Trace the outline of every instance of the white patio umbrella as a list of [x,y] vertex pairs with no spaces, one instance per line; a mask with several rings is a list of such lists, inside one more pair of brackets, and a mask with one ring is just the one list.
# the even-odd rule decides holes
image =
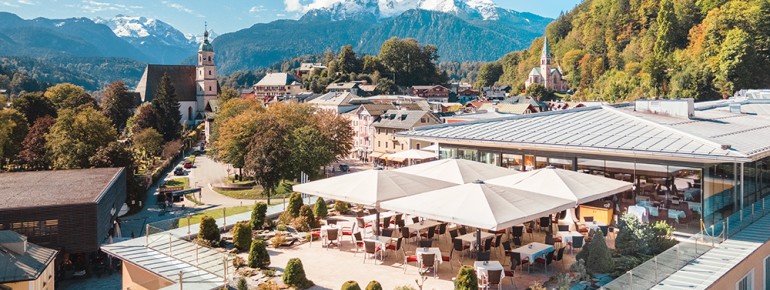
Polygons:
[[426,177],[437,179],[458,184],[463,184],[479,180],[484,180],[514,174],[516,171],[493,165],[479,162],[461,159],[443,159],[397,169],[396,171]]
[[[476,181],[476,182],[435,190],[382,202],[382,208],[442,221],[476,227],[479,232],[481,228],[493,230],[499,230],[576,206],[575,202],[571,200],[513,188]],[[480,235],[477,234],[477,245],[480,244]]]
[[402,151],[387,155],[390,160],[409,160],[409,164],[411,164],[412,160],[422,160],[438,158],[435,152],[431,153],[426,151],[414,149],[409,150]]
[[454,184],[445,181],[389,170],[375,169],[336,176],[293,186],[294,191],[330,199],[372,206],[380,208],[380,202],[424,192],[453,186]]
[[579,204],[585,203],[626,191],[632,189],[632,183],[613,179],[574,171],[566,170],[548,166],[548,167],[532,171],[515,174],[486,180],[487,183],[510,187],[534,192],[559,198],[572,200]]

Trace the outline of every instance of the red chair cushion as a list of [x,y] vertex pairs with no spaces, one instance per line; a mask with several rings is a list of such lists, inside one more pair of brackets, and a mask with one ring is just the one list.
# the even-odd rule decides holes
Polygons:
[[543,258],[537,258],[535,262],[538,263],[544,263],[547,261]]
[[321,235],[321,233],[319,232],[314,232],[310,235],[313,237],[320,237]]
[[396,245],[388,245],[387,244],[386,249],[391,250],[396,250]]
[[363,247],[364,243],[362,242],[356,242],[356,245],[360,247]]
[[555,238],[554,241],[555,242],[561,243],[562,241],[562,239],[560,238]]
[[342,231],[342,234],[345,235],[353,235],[353,234],[352,230],[348,231]]
[[506,270],[505,272],[504,270],[505,276],[506,277],[513,277],[514,275],[513,271]]
[[442,255],[442,261],[451,261],[451,257],[449,256]]
[[506,233],[506,229],[504,229],[500,230],[494,231],[494,233],[499,234]]
[[411,256],[407,256],[406,259],[407,262],[417,262],[418,260],[417,261],[417,256],[415,255],[409,255]]
[[585,233],[589,231],[588,228],[581,228],[577,230],[579,231],[577,232],[584,233]]

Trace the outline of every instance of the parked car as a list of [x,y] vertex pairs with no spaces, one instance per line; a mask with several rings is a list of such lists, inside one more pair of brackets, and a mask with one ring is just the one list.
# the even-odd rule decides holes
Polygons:
[[192,162],[187,161],[183,163],[183,167],[186,169],[189,169],[193,167],[193,166]]
[[185,171],[183,167],[179,166],[181,167],[176,167],[174,171],[173,172],[175,176],[180,176],[185,175]]
[[343,172],[348,172],[350,168],[349,169],[349,165],[345,164],[339,164],[339,170]]

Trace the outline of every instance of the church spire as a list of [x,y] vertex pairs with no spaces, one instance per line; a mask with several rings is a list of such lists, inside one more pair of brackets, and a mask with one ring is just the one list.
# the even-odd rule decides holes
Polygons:
[[199,48],[199,52],[207,51],[209,52],[213,52],[213,47],[210,43],[208,39],[209,34],[207,28],[207,22],[204,22],[204,35],[203,33],[204,38]]
[[544,36],[544,42],[541,54],[541,57],[549,57],[550,53],[547,37],[548,36]]

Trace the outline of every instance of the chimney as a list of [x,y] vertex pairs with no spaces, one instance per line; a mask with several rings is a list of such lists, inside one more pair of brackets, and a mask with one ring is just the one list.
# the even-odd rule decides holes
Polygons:
[[742,113],[741,108],[741,104],[739,103],[730,103],[729,106],[729,110],[731,113],[735,113],[738,114]]
[[25,255],[25,254],[27,250],[27,238],[21,235],[18,235],[18,239],[17,239],[13,241],[6,241],[2,243],[0,243],[0,247],[1,247],[17,255]]
[[667,100],[637,100],[635,103],[635,111],[680,118],[692,118],[694,115],[694,99],[690,98],[685,99]]

